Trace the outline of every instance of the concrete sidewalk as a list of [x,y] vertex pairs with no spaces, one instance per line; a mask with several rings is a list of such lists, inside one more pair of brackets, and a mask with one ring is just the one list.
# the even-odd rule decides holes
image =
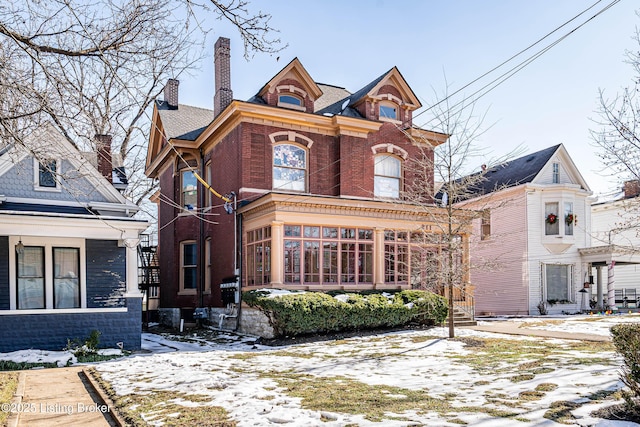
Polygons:
[[612,341],[611,337],[602,335],[580,333],[552,331],[537,329],[533,329],[521,328],[522,322],[506,321],[492,321],[473,326],[461,326],[461,328],[479,331],[506,334],[560,339],[575,340],[598,342],[608,342]]
[[83,371],[83,367],[62,368],[27,370],[21,372],[18,387],[13,404],[13,411],[8,421],[8,427],[90,426],[102,427],[117,426],[122,425],[113,416],[113,409],[105,402],[104,398],[87,377]]

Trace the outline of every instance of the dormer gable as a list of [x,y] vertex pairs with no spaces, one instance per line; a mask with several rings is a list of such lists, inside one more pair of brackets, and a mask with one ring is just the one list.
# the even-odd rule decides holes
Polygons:
[[314,113],[314,102],[322,95],[322,91],[319,87],[313,80],[301,63],[297,58],[295,58],[261,88],[257,95],[263,99],[267,105],[291,109],[309,113]]
[[417,97],[400,72],[396,67],[393,68],[370,83],[366,86],[355,93],[350,97],[351,101],[351,106],[359,111],[362,116],[370,120],[386,121],[398,124],[409,128],[412,124],[412,112],[422,106]]
[[563,144],[559,144],[556,149],[536,175],[532,182],[533,184],[548,185],[567,185],[577,185],[584,190],[590,191],[591,190],[567,151]]

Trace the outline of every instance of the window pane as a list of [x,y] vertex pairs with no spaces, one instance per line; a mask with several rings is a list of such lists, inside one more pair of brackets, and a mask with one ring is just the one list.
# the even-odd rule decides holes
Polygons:
[[55,178],[56,174],[56,160],[48,161],[39,163],[39,186],[43,187],[56,188],[56,182]]
[[565,301],[569,300],[568,292],[569,278],[569,266],[565,265],[556,265],[546,264],[546,278],[547,300]]
[[38,309],[45,308],[44,264],[44,247],[24,247],[24,252],[21,254],[17,254],[18,271],[17,284],[17,309]]
[[305,191],[305,170],[274,167],[273,170],[273,188],[277,190],[279,189],[284,190]]
[[381,175],[391,177],[400,177],[401,163],[399,159],[395,157],[387,155],[383,155],[381,156],[376,156],[374,170],[376,175]]
[[284,103],[296,105],[300,106],[302,105],[302,101],[296,97],[289,95],[280,95],[279,97],[279,101],[280,103]]
[[390,178],[386,177],[376,176],[374,180],[374,195],[378,197],[399,198],[399,193],[400,183],[399,179],[395,178]]
[[569,202],[565,202],[564,217],[563,215],[565,226],[565,235],[573,235],[574,222],[573,203]]
[[191,171],[183,171],[182,174],[182,183],[183,207],[189,209],[193,209],[197,208],[197,181],[194,175]]
[[395,119],[397,118],[396,108],[394,107],[389,106],[385,105],[381,105],[380,108],[380,117]]
[[284,281],[287,283],[300,283],[301,278],[300,275],[300,242],[298,241],[284,240]]
[[304,244],[304,281],[312,283],[320,283],[320,252],[319,247],[320,245],[318,241],[306,241]]
[[196,289],[196,268],[194,267],[185,267],[184,270],[184,289]]
[[80,303],[79,261],[79,249],[75,248],[53,248],[54,278],[54,308],[80,308]]
[[188,266],[193,266],[197,264],[196,249],[196,245],[192,243],[193,244],[184,244],[183,247],[183,255],[184,253],[183,261],[183,265]]
[[[559,223],[561,219],[558,210],[558,203],[545,203],[545,235],[559,235]],[[550,221],[550,215],[555,216],[555,220],[552,224]]]
[[297,168],[306,169],[306,152],[302,148],[292,145],[278,145],[274,147],[274,155],[273,162],[274,166],[283,166],[293,168]]

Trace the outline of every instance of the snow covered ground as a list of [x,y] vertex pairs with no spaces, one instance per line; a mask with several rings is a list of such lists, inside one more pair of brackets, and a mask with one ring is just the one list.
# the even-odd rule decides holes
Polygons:
[[[472,426],[558,426],[562,425],[543,417],[553,402],[569,401],[581,404],[571,412],[575,419],[571,422],[583,426],[616,427],[638,426],[634,423],[597,419],[588,415],[594,410],[613,402],[586,398],[600,392],[607,393],[623,387],[618,377],[621,360],[613,351],[598,351],[607,344],[594,343],[578,348],[575,341],[504,335],[458,328],[455,340],[449,340],[447,327],[436,327],[428,330],[406,331],[329,341],[274,347],[256,344],[254,337],[223,334],[214,339],[187,334],[176,340],[169,336],[143,333],[143,346],[146,352],[94,365],[98,372],[111,384],[118,395],[167,391],[206,397],[204,404],[224,407],[239,426],[269,426],[278,425],[301,426],[405,426],[409,425],[458,426],[462,423]],[[448,413],[425,409],[386,415],[381,422],[368,421],[363,415],[306,409],[301,398],[288,394],[279,379],[299,375],[309,378],[336,378],[382,388],[388,387],[426,391],[431,398],[444,400],[454,408]],[[519,327],[608,335],[610,326],[622,322],[640,322],[639,315],[612,316],[581,316],[497,319],[501,321],[517,322]],[[489,350],[479,339],[503,339],[516,353],[531,346],[532,354],[543,352],[542,356],[517,357],[494,360],[486,354]],[[70,355],[31,351],[40,361],[68,360]],[[0,359],[25,360],[17,353],[0,354]],[[510,417],[477,408],[489,408],[518,414]],[[148,417],[151,424],[162,425],[162,419]],[[523,399],[533,393],[537,393],[536,399]],[[497,320],[487,320],[479,323],[489,324]]]

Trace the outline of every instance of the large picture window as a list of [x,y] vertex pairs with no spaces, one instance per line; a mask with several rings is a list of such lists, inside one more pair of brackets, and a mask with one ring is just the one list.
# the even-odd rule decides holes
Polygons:
[[401,160],[394,156],[385,154],[375,156],[374,175],[374,194],[377,197],[392,198],[399,198],[401,185]]
[[303,149],[297,146],[289,144],[283,144],[274,146],[273,153],[273,190],[290,190],[304,192],[306,188],[307,158],[307,152]]
[[309,283],[320,284],[327,283],[348,283],[352,284],[367,283],[373,283],[373,230],[369,229],[291,225],[284,225],[284,282],[296,284]]
[[560,302],[570,302],[570,289],[571,267],[570,265],[558,264],[545,264],[545,279],[546,297],[547,301]]

